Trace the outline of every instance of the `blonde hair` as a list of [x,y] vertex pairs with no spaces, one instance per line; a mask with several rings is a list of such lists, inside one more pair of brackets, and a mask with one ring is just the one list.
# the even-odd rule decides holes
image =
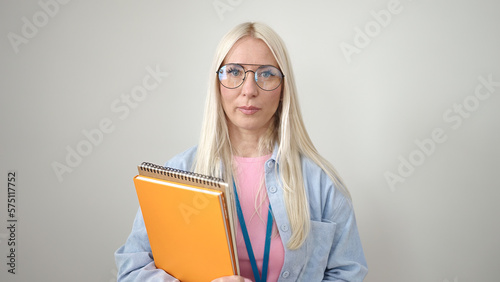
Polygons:
[[300,247],[307,237],[310,227],[310,221],[309,206],[305,189],[301,163],[301,156],[308,157],[322,169],[326,172],[341,192],[349,198],[349,193],[335,169],[327,160],[320,156],[312,143],[304,125],[298,104],[296,90],[292,68],[285,45],[279,36],[267,24],[247,22],[236,26],[223,37],[217,48],[212,65],[208,91],[205,106],[204,117],[195,162],[193,168],[196,172],[221,177],[227,181],[233,178],[232,163],[232,149],[225,114],[221,103],[219,83],[216,74],[227,54],[234,44],[240,39],[247,36],[263,40],[270,49],[284,75],[282,94],[282,100],[266,135],[260,139],[259,149],[263,152],[271,152],[275,144],[278,144],[279,173],[283,187],[285,204],[291,227],[292,235],[287,244],[288,249],[296,249]]

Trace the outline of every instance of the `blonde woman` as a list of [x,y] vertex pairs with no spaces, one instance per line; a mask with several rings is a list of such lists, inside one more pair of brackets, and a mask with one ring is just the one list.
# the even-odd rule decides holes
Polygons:
[[[261,23],[243,23],[232,29],[220,42],[213,63],[213,75],[210,80],[199,144],[169,161],[166,166],[221,177],[235,187],[239,223],[237,234],[237,245],[241,276],[221,277],[213,281],[362,281],[367,272],[367,267],[358,233],[353,209],[349,194],[340,178],[329,162],[318,154],[307,133],[300,113],[292,69],[284,43],[272,29]],[[139,209],[135,220],[133,229],[125,245],[118,249],[115,255],[119,270],[118,281],[177,281],[174,277],[155,267],[141,213]]]

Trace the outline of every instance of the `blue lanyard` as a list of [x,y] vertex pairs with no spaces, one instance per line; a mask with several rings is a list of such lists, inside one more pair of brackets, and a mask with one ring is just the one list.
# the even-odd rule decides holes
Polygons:
[[262,276],[260,275],[258,270],[256,260],[253,251],[248,232],[244,219],[234,180],[233,179],[233,184],[235,196],[236,206],[238,217],[242,231],[247,251],[251,265],[254,276],[256,282],[266,282],[269,260],[270,244],[272,232],[272,224],[273,220],[272,216],[271,205],[269,204],[266,233],[264,253],[262,271]]

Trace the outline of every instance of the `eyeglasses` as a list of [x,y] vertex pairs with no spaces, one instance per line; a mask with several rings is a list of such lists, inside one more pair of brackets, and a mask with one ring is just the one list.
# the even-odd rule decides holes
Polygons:
[[[280,86],[282,82],[284,76],[282,72],[277,68],[273,66],[269,65],[241,64],[226,64],[219,69],[218,74],[218,78],[220,83],[225,87],[231,89],[235,89],[242,85],[246,77],[248,72],[253,72],[255,81],[258,87],[266,91],[270,91],[274,90]],[[255,71],[251,70],[245,70],[242,65],[259,66]]]

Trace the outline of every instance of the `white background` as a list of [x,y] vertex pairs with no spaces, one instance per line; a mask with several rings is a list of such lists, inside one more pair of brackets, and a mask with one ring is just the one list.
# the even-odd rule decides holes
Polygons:
[[[499,1],[404,0],[392,3],[398,10],[381,26],[372,14],[389,8],[391,1],[263,1],[259,0],[175,1],[74,1],[50,7],[52,15],[48,15],[37,1],[7,1],[0,2],[0,184],[0,281],[112,281],[117,279],[113,253],[127,239],[138,205],[132,179],[136,172],[136,165],[143,161],[163,163],[171,157],[197,143],[208,76],[210,64],[218,41],[230,28],[244,21],[263,21],[275,29],[285,41],[291,55],[304,118],[310,134],[319,151],[333,163],[345,179],[353,197],[360,233],[369,267],[368,281],[498,281],[500,256],[499,195],[500,149],[500,85],[493,86],[489,97],[480,101],[474,95],[480,76],[498,83],[500,79],[500,5]],[[124,92],[127,96],[148,75],[147,67],[169,73],[126,117],[111,107]],[[16,211],[16,275],[8,274],[7,172],[17,170]],[[85,151],[87,155],[59,180],[53,168],[54,163],[67,165],[68,149],[89,144],[83,132],[97,130],[102,119],[109,119],[113,130]],[[392,188],[384,175],[389,172],[396,175],[402,161],[412,158],[415,165]],[[426,156],[415,142],[430,139],[437,128],[446,140],[429,147]],[[362,47],[359,30],[370,29],[369,44]],[[342,43],[356,47],[358,52],[348,55],[341,50]],[[462,115],[454,111],[454,105],[469,108]],[[25,17],[37,30],[27,28]]]

